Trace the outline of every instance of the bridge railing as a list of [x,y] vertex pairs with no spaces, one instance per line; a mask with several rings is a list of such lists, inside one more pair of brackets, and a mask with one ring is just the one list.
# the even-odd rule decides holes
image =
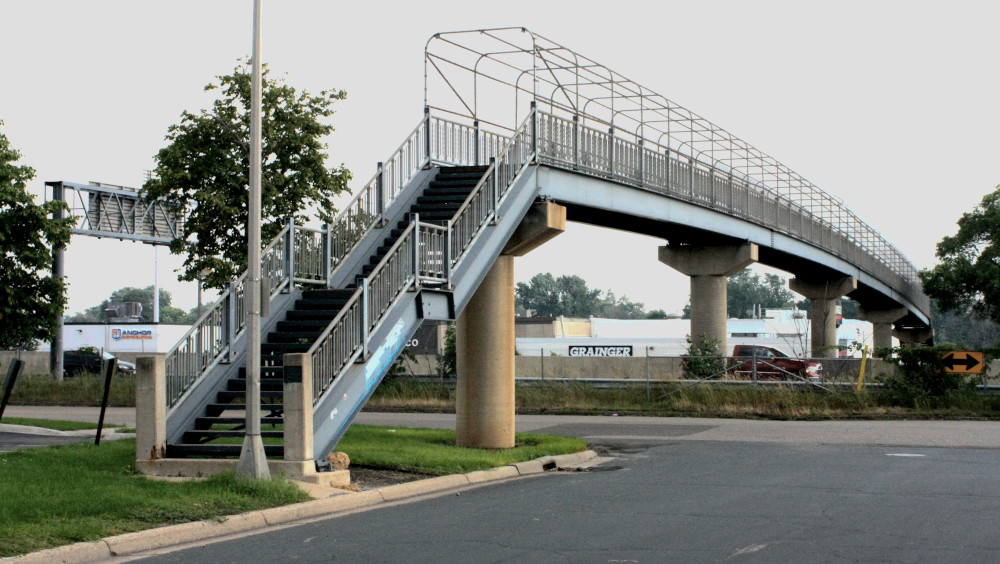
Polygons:
[[[460,208],[444,226],[421,222],[418,214],[414,214],[409,225],[367,277],[359,279],[358,289],[338,315],[324,330],[309,350],[314,376],[314,403],[320,401],[322,395],[348,367],[351,362],[366,354],[370,343],[370,335],[378,329],[393,306],[408,289],[425,285],[450,285],[452,274],[475,239],[496,215],[497,208],[515,180],[533,160],[534,118],[533,112],[496,156],[482,178]],[[433,141],[427,145],[444,153],[435,153],[434,163],[444,160],[459,164],[474,164],[481,155],[479,149],[473,152],[452,151],[458,147]],[[469,139],[467,130],[446,124],[448,130],[460,138]],[[485,136],[487,143],[494,143],[498,137]]]
[[[379,163],[376,173],[332,221],[317,228],[296,225],[291,220],[262,252],[262,278],[267,285],[262,293],[273,299],[297,283],[329,286],[334,270],[368,232],[383,221],[386,208],[396,199],[418,171],[434,164],[457,165],[474,165],[486,162],[506,145],[506,137],[482,130],[478,127],[438,118],[427,111],[424,117],[386,161]],[[247,313],[245,303],[247,273],[245,272],[223,290],[216,302],[209,306],[192,327],[166,355],[167,389],[167,407],[175,407],[201,378],[217,365],[231,361],[234,356],[234,344],[245,335]],[[317,370],[339,373],[334,367],[344,365],[355,351],[353,343],[358,343],[360,324],[352,324],[365,308],[360,299],[344,309],[334,322],[338,327],[325,337],[328,343],[318,355],[327,359],[317,363]],[[422,279],[431,282],[442,277],[441,268],[432,266],[441,262],[445,248],[439,248],[433,256],[424,257]],[[440,226],[427,227],[429,241],[437,241]],[[379,283],[387,287],[406,281],[393,278],[393,282],[383,284],[381,277]],[[388,271],[399,273],[397,263],[393,262]],[[408,237],[404,244],[414,244]],[[342,343],[332,349],[332,343]],[[381,286],[379,291],[390,292]]]
[[576,118],[569,119],[538,112],[538,158],[546,164],[608,179],[678,198],[735,215],[823,248],[887,283],[926,312],[930,301],[922,293],[916,270],[910,262],[880,234],[831,197],[819,198],[804,195],[795,201],[730,170],[724,170],[662,146],[615,137],[614,132],[582,126]]

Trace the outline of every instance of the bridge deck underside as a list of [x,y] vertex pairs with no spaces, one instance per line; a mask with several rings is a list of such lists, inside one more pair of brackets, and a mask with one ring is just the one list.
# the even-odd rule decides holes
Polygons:
[[849,296],[867,307],[875,309],[903,306],[911,313],[897,324],[907,326],[925,326],[929,324],[924,314],[904,297],[881,281],[844,260],[810,244],[743,219],[654,192],[623,186],[615,182],[542,165],[538,170],[539,195],[553,200],[567,208],[567,220],[660,238],[671,243],[708,245],[729,244],[746,241],[759,245],[759,262],[798,276],[818,278],[852,276],[858,279],[858,289]]

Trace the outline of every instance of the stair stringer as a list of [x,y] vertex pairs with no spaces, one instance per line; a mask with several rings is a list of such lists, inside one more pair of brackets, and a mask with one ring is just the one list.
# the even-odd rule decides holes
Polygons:
[[378,328],[372,333],[368,359],[353,364],[339,376],[314,405],[313,416],[314,432],[314,455],[317,462],[322,462],[335,447],[351,423],[382,379],[408,339],[412,337],[424,318],[442,319],[441,311],[446,310],[458,315],[474,293],[534,202],[539,190],[535,181],[535,166],[527,168],[515,182],[500,206],[498,223],[484,227],[471,246],[466,257],[452,275],[453,291],[450,299],[454,301],[445,307],[441,306],[441,291],[431,287],[416,292],[410,291],[404,292],[386,314]]
[[[538,166],[532,165],[527,167],[514,181],[499,209],[499,219],[495,225],[486,227],[465,257],[452,274],[454,289],[454,302],[456,315],[460,315],[497,259],[538,196],[540,190],[536,178]],[[493,234],[483,237],[493,230]]]
[[[201,378],[187,391],[178,404],[168,411],[166,418],[166,432],[167,444],[175,444],[180,442],[184,432],[193,429],[196,418],[202,416],[206,405],[214,400],[218,392],[225,388],[229,379],[238,377],[239,369],[245,365],[247,344],[246,333],[232,345],[233,360],[229,363],[220,363]],[[272,298],[270,304],[270,315],[261,319],[262,335],[274,330],[289,309],[293,308],[296,300],[302,297],[302,290],[295,290],[289,293],[280,293]]]
[[386,220],[383,225],[372,228],[364,235],[360,241],[335,269],[331,276],[330,288],[343,288],[355,282],[355,277],[394,227],[398,221],[402,220],[412,205],[428,186],[438,172],[438,167],[419,170],[406,186],[386,208],[382,215]]

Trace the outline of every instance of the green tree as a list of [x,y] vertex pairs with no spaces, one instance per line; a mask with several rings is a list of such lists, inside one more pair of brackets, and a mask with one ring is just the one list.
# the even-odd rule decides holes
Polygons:
[[27,192],[27,182],[34,178],[35,170],[29,166],[16,164],[21,156],[20,152],[12,148],[6,136],[0,131],[0,282],[0,348],[32,348],[37,340],[50,340],[58,328],[57,322],[66,305],[65,286],[62,280],[51,275],[53,248],[66,246],[70,238],[72,219],[55,220],[51,217],[54,212],[68,209],[64,202],[50,201],[39,205],[34,202],[34,196]]
[[527,284],[518,282],[515,292],[516,306],[521,309],[530,309],[535,311],[535,316],[552,317],[562,315],[572,317],[588,317],[596,314],[599,308],[601,291],[588,288],[586,282],[578,276],[561,276],[557,279],[550,273],[538,273]]
[[749,269],[745,269],[739,273],[728,278],[727,283],[727,308],[728,316],[732,318],[746,318],[751,316],[755,306],[776,309],[786,308],[794,304],[794,294],[787,287],[787,280],[775,274],[764,274],[763,278]]
[[[861,319],[859,312],[859,303],[848,298],[842,298],[838,301],[841,308],[841,315],[843,319]],[[799,301],[795,304],[797,309],[806,312],[807,315],[811,315],[811,302],[807,298]]]
[[[195,280],[205,268],[210,272],[204,282],[205,287],[221,288],[246,268],[246,225],[248,216],[250,109],[251,80],[248,61],[241,61],[232,74],[220,77],[205,87],[206,91],[218,90],[220,95],[210,109],[198,113],[182,112],[180,124],[169,126],[166,139],[170,143],[157,153],[154,175],[142,188],[146,198],[164,198],[186,211],[181,237],[170,244],[171,253],[187,255],[180,280]],[[309,219],[302,210],[313,207],[322,221],[330,221],[334,215],[333,198],[347,189],[351,174],[343,165],[332,169],[325,167],[327,146],[321,140],[334,129],[324,120],[333,115],[332,104],[347,97],[343,90],[325,90],[314,96],[305,91],[300,93],[280,79],[271,79],[266,64],[262,72],[262,245],[268,244],[291,217],[301,224]]]
[[647,317],[643,303],[633,302],[625,296],[617,297],[611,290],[607,290],[599,305],[595,316],[604,318],[615,319],[642,319]]
[[924,292],[937,302],[937,306],[944,312],[954,312],[1000,322],[1000,185],[984,196],[980,204],[970,212],[963,214],[957,223],[958,231],[955,235],[944,237],[937,245],[936,255],[941,262],[931,269],[919,272]]
[[935,331],[935,341],[941,343],[954,343],[962,346],[958,348],[969,348],[979,349],[997,346],[1000,341],[1000,324],[990,319],[981,319],[973,316],[963,315],[953,311],[947,312],[942,312],[933,299],[930,313],[931,323]]
[[[151,323],[153,319],[153,306],[152,302],[154,287],[151,285],[144,288],[126,287],[115,290],[106,300],[66,319],[69,322],[105,322],[105,311],[111,302],[139,302],[142,306],[142,312],[138,322]],[[172,296],[170,292],[160,288],[160,322],[166,324],[190,324],[196,320],[197,311],[184,312],[182,309],[172,306]]]
[[457,376],[457,348],[456,325],[452,322],[448,327],[445,333],[444,345],[442,353],[436,355],[437,368],[439,375],[445,378],[453,378]]

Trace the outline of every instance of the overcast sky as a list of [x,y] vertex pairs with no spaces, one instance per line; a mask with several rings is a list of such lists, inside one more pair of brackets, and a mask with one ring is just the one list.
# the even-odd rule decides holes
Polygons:
[[[955,231],[955,221],[1000,182],[1000,110],[995,36],[1000,4],[980,1],[919,2],[842,1],[838,2],[506,1],[501,4],[458,2],[356,2],[264,0],[263,59],[297,89],[346,89],[348,100],[338,103],[330,143],[330,166],[344,162],[356,177],[351,188],[361,187],[422,116],[423,47],[435,32],[520,25],[583,54],[719,124],[773,156],[844,202],[898,246],[919,268],[933,266],[935,242]],[[181,112],[209,107],[211,100],[201,89],[217,75],[226,74],[251,50],[251,0],[169,1],[0,1],[0,116],[5,134],[37,173],[33,188],[41,195],[43,181],[104,182],[138,187]],[[573,225],[565,233],[515,264],[518,281],[540,272],[580,275],[592,285],[668,311],[679,311],[687,301],[688,280],[656,261],[656,247],[664,241]],[[118,287],[152,285],[155,254],[149,246],[76,236],[66,255],[71,312],[97,304]],[[194,307],[194,286],[175,282],[180,260],[162,247],[157,254],[160,285],[173,292],[175,305]]]

